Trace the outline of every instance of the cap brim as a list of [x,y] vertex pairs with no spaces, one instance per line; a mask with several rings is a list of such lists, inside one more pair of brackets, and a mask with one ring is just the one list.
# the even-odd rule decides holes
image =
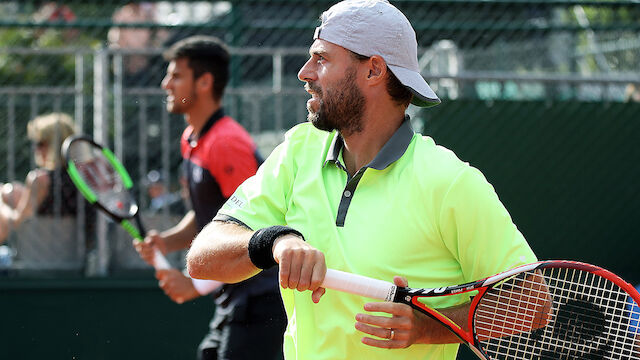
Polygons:
[[408,88],[414,95],[411,102],[413,104],[420,107],[428,107],[438,105],[441,101],[421,75],[417,72],[406,69],[398,66],[388,65],[390,69],[400,82]]

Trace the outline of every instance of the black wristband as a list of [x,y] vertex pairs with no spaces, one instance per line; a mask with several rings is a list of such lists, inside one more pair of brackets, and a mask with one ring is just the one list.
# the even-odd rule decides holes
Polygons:
[[289,234],[294,234],[304,239],[303,235],[298,231],[290,227],[284,226],[272,226],[266,228],[260,229],[253,234],[248,244],[248,251],[250,259],[255,266],[261,269],[268,269],[278,264],[274,261],[272,249],[274,242],[278,237]]

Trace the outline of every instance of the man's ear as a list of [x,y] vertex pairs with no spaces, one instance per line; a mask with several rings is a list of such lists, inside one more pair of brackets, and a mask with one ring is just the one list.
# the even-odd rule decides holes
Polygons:
[[384,80],[387,72],[387,67],[386,63],[383,58],[377,55],[369,57],[368,64],[368,73],[367,80],[371,81],[376,83]]
[[197,86],[199,90],[208,91],[210,91],[213,87],[214,78],[212,74],[208,72],[204,72],[196,81],[196,86]]

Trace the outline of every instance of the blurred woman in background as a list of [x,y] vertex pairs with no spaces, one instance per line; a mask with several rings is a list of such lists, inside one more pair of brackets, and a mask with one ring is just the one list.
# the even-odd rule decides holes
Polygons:
[[73,215],[77,214],[77,192],[64,167],[60,149],[64,140],[75,133],[72,117],[64,113],[51,113],[36,117],[28,123],[27,128],[28,137],[33,144],[35,164],[37,168],[30,171],[26,177],[24,184],[18,183],[3,184],[0,188],[0,244],[4,241],[12,230],[19,226],[22,222],[34,214],[41,215],[54,215],[58,216]]

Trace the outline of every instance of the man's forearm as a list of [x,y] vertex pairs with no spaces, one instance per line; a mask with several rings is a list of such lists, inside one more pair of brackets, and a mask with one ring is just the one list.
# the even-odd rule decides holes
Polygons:
[[199,279],[209,279],[221,281],[227,283],[236,283],[251,277],[260,271],[251,261],[248,255],[247,245],[254,231],[233,223],[213,221],[198,234],[192,244],[187,256],[187,267],[191,277]]
[[[460,338],[439,322],[431,318],[424,314],[417,312],[422,318],[423,329],[422,332],[423,336],[418,339],[417,343],[432,344],[438,344],[457,343],[461,342]],[[447,317],[460,326],[463,330],[468,331],[467,321],[470,304],[468,303],[452,307],[438,309],[439,312]]]
[[189,211],[178,224],[160,234],[164,240],[165,247],[167,252],[171,252],[189,248],[193,240],[197,234],[197,225],[194,211]]

